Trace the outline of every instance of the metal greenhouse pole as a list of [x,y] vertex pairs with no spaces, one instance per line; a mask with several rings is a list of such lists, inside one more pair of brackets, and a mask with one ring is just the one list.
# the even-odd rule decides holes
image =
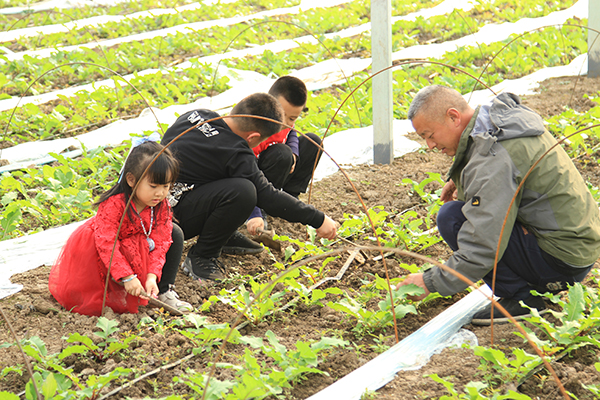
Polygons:
[[[588,27],[592,29],[588,29],[588,77],[600,77],[600,34],[596,32],[600,30],[600,0],[589,0],[588,7]],[[591,30],[595,28],[595,31]]]
[[[377,164],[391,164],[394,158],[393,133],[392,127],[393,107],[392,72],[388,70],[374,77],[372,82],[373,128],[373,161]],[[391,65],[391,0],[371,0],[371,29],[372,61],[372,72],[375,73]]]

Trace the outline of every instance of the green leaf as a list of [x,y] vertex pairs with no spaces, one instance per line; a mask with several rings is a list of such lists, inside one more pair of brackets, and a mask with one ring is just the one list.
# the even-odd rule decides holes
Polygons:
[[5,391],[1,391],[0,394],[0,399],[5,400],[20,400],[20,397],[12,393]]
[[566,315],[566,321],[574,321],[580,318],[585,310],[585,303],[583,289],[581,283],[575,283],[569,290],[568,294],[569,300],[565,307]]
[[239,339],[241,343],[247,344],[253,347],[254,348],[261,348],[264,346],[263,339],[259,337],[250,336],[243,336]]
[[106,340],[107,340],[109,336],[116,332],[118,329],[117,327],[119,323],[114,320],[110,320],[105,317],[99,317],[96,326],[102,330],[102,332],[94,332],[94,334]]
[[58,356],[59,359],[63,359],[73,354],[84,354],[88,352],[89,348],[85,346],[81,345],[73,345],[75,346],[70,346],[61,351],[61,352]]
[[69,343],[72,343],[79,342],[84,344],[88,348],[93,350],[98,348],[89,337],[81,335],[81,334],[76,332],[76,333],[71,334],[67,340],[65,340]]
[[345,347],[349,345],[349,342],[345,340],[336,338],[328,337],[322,337],[320,341],[312,344],[311,347],[316,350],[320,351],[321,350],[328,349],[332,347]]
[[56,392],[57,388],[57,383],[54,377],[54,373],[50,373],[46,378],[42,385],[41,390],[44,397],[45,398],[50,398],[54,396]]

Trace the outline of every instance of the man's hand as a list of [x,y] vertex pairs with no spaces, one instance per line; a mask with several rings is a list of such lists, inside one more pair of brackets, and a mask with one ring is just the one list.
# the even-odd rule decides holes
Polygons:
[[455,184],[452,180],[449,180],[444,186],[442,189],[441,195],[440,196],[440,200],[444,203],[458,199],[457,198],[457,192]]
[[292,174],[294,172],[297,161],[297,156],[295,154],[291,154],[293,155],[293,163],[292,165],[289,173]]
[[257,235],[259,234],[258,229],[264,229],[264,220],[260,217],[256,217],[247,221],[246,226],[246,227],[248,231],[251,235]]
[[332,240],[336,237],[337,233],[337,229],[340,225],[327,216],[326,215],[322,225],[316,230],[317,236],[327,239]]
[[425,285],[423,278],[423,273],[414,273],[407,276],[404,280],[397,284],[396,289],[400,288],[400,287],[405,285],[414,284],[424,289],[425,293],[419,296],[407,296],[410,300],[414,301],[418,301],[423,299],[428,296],[430,292]]

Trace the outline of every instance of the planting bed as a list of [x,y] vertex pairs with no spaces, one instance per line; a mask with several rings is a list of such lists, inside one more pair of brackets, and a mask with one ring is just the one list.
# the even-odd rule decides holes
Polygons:
[[[155,309],[145,308],[138,314],[116,315],[109,311],[105,316],[118,322],[119,333],[114,337],[140,336],[128,343],[128,348],[102,361],[89,356],[68,355],[61,361],[84,381],[87,376],[111,373],[117,367],[133,369],[126,379],[114,381],[101,392],[105,394],[143,374],[186,357],[195,347],[206,351],[150,376],[114,394],[110,398],[159,398],[170,394],[199,396],[190,386],[172,379],[192,371],[208,371],[207,362],[216,361],[239,365],[247,347],[228,343],[221,358],[215,360],[220,344],[202,346],[182,334],[172,325],[173,318],[165,316]],[[328,374],[310,373],[296,380],[292,388],[285,388],[282,397],[290,399],[307,398],[376,356],[396,341],[392,327],[362,333],[355,330],[356,322],[328,306],[298,304],[240,328],[241,335],[267,340],[271,330],[279,343],[292,350],[298,341],[317,341],[324,337],[343,339],[347,344],[331,348],[318,356],[321,362],[315,367]],[[11,281],[25,285],[22,291],[0,302],[19,339],[37,336],[45,343],[48,354],[59,353],[69,345],[65,339],[75,332],[92,337],[99,318],[72,314],[62,309],[46,289],[50,266],[43,266],[14,276]],[[416,152],[395,160],[392,165],[362,165],[346,171],[368,208],[381,206],[395,219],[403,210],[414,209],[420,215],[427,214],[422,199],[400,182],[406,178],[418,183],[427,178],[429,172],[445,173],[452,162],[449,158],[437,152]],[[472,349],[453,349],[433,357],[430,363],[420,370],[405,372],[371,397],[381,399],[413,399],[438,398],[448,393],[446,388],[423,375],[435,373],[454,384],[460,393],[467,382],[485,380]],[[266,282],[269,276],[281,272],[276,268],[275,260],[283,262],[283,254],[264,252],[256,256],[222,257],[232,279],[215,285],[201,284],[180,273],[175,286],[181,298],[192,303],[197,308],[224,288],[234,288],[248,282],[251,276]],[[540,95],[525,97],[525,103],[547,117],[560,113],[568,103],[576,110],[584,111],[595,105],[584,97],[586,93],[596,95],[600,90],[600,79],[580,79],[574,90],[575,78],[560,78],[542,83]],[[347,215],[359,214],[362,209],[356,195],[341,172],[314,184],[311,202],[339,222]],[[590,391],[583,389],[582,384],[598,384],[600,375],[593,365],[598,362],[598,349],[587,346],[553,364],[563,384],[580,399],[594,398]],[[379,253],[367,253],[364,264],[354,261],[339,281],[325,283],[318,289],[333,288],[359,292],[365,290],[365,284],[374,280],[375,275],[385,276],[383,264],[372,259]],[[417,306],[417,314],[408,314],[398,321],[398,338],[402,340],[464,295],[459,294],[451,298],[437,298]],[[542,369],[519,388],[531,398],[548,399],[561,398],[551,378]],[[507,352],[518,346],[533,354],[532,349],[513,333],[513,326],[494,327],[494,343]],[[234,323],[238,312],[222,302],[214,302],[208,310],[197,313],[215,323]],[[577,157],[576,163],[587,181],[596,186],[600,186],[600,174],[596,153]],[[0,390],[17,394],[24,391],[28,373],[7,372],[0,380]],[[304,241],[307,233],[303,226],[271,218],[269,222],[278,234]],[[5,367],[23,364],[23,359],[15,346],[0,346],[0,373]],[[407,273],[400,265],[416,261],[392,256],[386,262],[391,279]],[[450,250],[442,243],[437,243],[420,252],[442,260],[448,257]],[[466,327],[476,334],[480,345],[490,346],[490,328]],[[345,254],[326,265],[327,276],[334,276],[349,256]],[[221,381],[236,380],[235,369],[218,368],[215,377]],[[0,343],[14,343],[4,320],[0,320]],[[424,188],[431,193],[440,188],[439,183],[432,183]],[[309,287],[313,282],[302,274],[297,280]],[[257,351],[255,360],[258,364],[270,362]],[[331,249],[353,246],[344,242],[330,244]],[[372,242],[357,237],[350,239],[359,244],[371,245]],[[150,317],[154,320],[139,330],[143,317]],[[293,296],[288,293],[278,305],[286,304]],[[505,382],[505,389],[516,390],[516,386]],[[282,285],[278,282],[273,292],[281,291]]]

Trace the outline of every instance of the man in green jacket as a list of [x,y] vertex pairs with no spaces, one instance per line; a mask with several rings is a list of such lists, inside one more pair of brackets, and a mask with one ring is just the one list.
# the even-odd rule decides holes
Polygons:
[[[475,282],[481,279],[491,287],[494,261],[504,220],[508,212],[500,247],[494,294],[500,297],[499,303],[517,320],[530,314],[530,307],[542,311],[546,309],[544,299],[531,294],[531,290],[556,293],[584,279],[600,255],[600,220],[598,207],[577,169],[561,146],[556,146],[534,167],[509,210],[510,202],[531,166],[557,142],[545,128],[541,116],[520,103],[519,96],[504,92],[487,103],[473,109],[456,90],[442,86],[428,86],[418,92],[409,109],[408,116],[418,134],[425,140],[430,149],[436,148],[454,159],[447,182],[440,197],[444,203],[439,212],[437,222],[440,233],[454,252],[445,265]],[[410,274],[399,286],[414,283],[426,291],[419,299],[434,291],[446,296],[464,290],[468,285],[447,271],[434,267],[421,274]],[[490,306],[473,315],[472,324],[489,325],[493,312],[495,322],[507,322],[508,318]]]

